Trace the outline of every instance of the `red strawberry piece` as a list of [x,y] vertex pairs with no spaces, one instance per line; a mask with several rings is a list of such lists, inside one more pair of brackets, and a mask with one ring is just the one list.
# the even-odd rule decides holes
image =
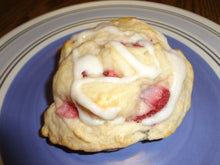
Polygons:
[[151,86],[141,92],[141,94],[140,98],[147,104],[153,108],[151,109],[157,109],[161,110],[167,103],[169,99],[170,95],[170,94],[169,90],[163,87],[159,86]]
[[70,119],[75,118],[79,116],[78,113],[77,109],[74,103],[68,101],[64,101],[62,105],[56,110],[56,113],[61,117]]
[[114,70],[108,70],[104,72],[103,71],[103,75],[106,77],[119,77],[115,72]]
[[161,110],[155,109],[152,110],[146,114],[140,116],[136,116],[133,120],[139,123],[140,122],[144,119],[148,117],[150,117],[160,111]]
[[83,77],[87,77],[89,75],[85,72],[87,71],[84,71],[81,73]]
[[170,95],[170,93],[168,89],[160,86],[151,86],[146,89],[145,89],[141,92],[141,96],[140,97],[144,102],[145,103],[151,108],[150,112],[149,112],[145,114],[140,116],[136,116],[134,120],[134,121],[139,122],[144,119],[148,117],[150,117],[158,112],[162,109],[164,108],[164,107],[167,103],[169,99]]
[[133,44],[133,46],[138,47],[144,47],[137,42]]
[[138,123],[140,122],[144,119],[148,117],[151,117],[146,114],[145,114],[141,116],[136,116],[133,120]]

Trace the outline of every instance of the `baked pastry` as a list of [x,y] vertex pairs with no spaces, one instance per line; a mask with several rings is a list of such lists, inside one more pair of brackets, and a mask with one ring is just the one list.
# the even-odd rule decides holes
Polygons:
[[184,56],[180,50],[175,50],[171,49],[165,37],[148,25],[135,18],[128,17],[102,23],[91,29],[73,35],[64,45],[61,52],[58,69],[53,80],[53,89],[54,103],[51,104],[44,114],[44,124],[41,130],[43,135],[49,138],[52,143],[62,145],[74,150],[82,150],[88,152],[94,152],[118,148],[122,148],[143,140],[152,140],[165,138],[173,133],[182,121],[191,104],[191,95],[194,76],[192,66]]

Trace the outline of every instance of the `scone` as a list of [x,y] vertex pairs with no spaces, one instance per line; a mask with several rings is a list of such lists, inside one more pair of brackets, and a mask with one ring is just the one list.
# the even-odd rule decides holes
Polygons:
[[82,150],[88,152],[95,152],[105,150],[122,148],[143,140],[152,140],[165,138],[173,133],[182,121],[191,104],[191,95],[194,76],[192,66],[184,56],[180,50],[175,50],[171,49],[165,37],[148,25],[135,18],[123,18],[102,23],[91,29],[73,35],[64,45],[61,52],[58,69],[53,79],[53,89],[54,103],[51,104],[44,114],[44,124],[41,130],[43,135],[48,138],[52,143],[62,145],[74,150]]

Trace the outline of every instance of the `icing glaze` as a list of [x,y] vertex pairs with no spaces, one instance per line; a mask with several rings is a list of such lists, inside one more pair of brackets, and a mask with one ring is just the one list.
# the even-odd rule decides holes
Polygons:
[[88,74],[101,75],[103,73],[103,69],[102,65],[99,61],[97,57],[93,55],[87,55],[83,56],[77,59],[75,58],[76,61],[78,61],[74,63],[74,79],[76,80],[82,78],[82,72],[84,71]]
[[[74,49],[72,56],[73,56],[74,68],[73,75],[74,73],[74,81],[72,85],[71,96],[73,101],[76,105],[79,112],[79,116],[82,121],[88,124],[95,125],[99,125],[108,122],[114,124],[121,124],[126,120],[122,117],[117,117],[117,115],[120,111],[122,107],[109,107],[105,109],[101,108],[97,105],[81,91],[81,86],[86,83],[97,82],[106,82],[115,84],[119,84],[130,83],[142,77],[146,77],[152,79],[154,79],[164,71],[160,68],[160,64],[154,53],[154,46],[147,37],[137,33],[133,34],[132,32],[128,31],[122,31],[116,27],[111,25],[107,23],[102,23],[92,30],[88,30],[73,36],[71,39],[82,43],[86,38],[96,34],[97,32],[105,31],[112,34],[116,34],[120,36],[130,36],[128,43],[137,43],[147,50],[153,58],[156,66],[152,66],[146,65],[137,60],[133,54],[129,52],[125,45],[122,44],[123,40],[116,38],[113,40],[105,41],[106,43],[108,42],[120,55],[125,60],[133,67],[136,72],[134,76],[130,77],[125,74],[124,77],[119,78],[117,77],[106,77],[102,75],[104,71],[102,64],[99,60],[95,55],[90,54],[80,57],[79,56],[77,48]],[[185,78],[186,74],[186,67],[185,63],[183,59],[175,50],[169,49],[163,49],[166,55],[172,64],[174,69],[173,74],[173,82],[170,89],[171,96],[166,106],[159,112],[153,116],[142,120],[142,125],[152,125],[162,121],[169,117],[172,113],[179,96],[181,92],[183,82]],[[85,70],[88,75],[97,75],[94,77],[83,77],[81,73],[83,72]],[[94,115],[91,115],[83,111],[78,104],[87,109]]]
[[171,61],[174,68],[173,77],[174,77],[172,85],[170,89],[170,98],[168,102],[165,107],[161,111],[157,113],[153,116],[149,118],[142,120],[142,124],[147,125],[151,125],[157,123],[158,123],[169,117],[172,113],[181,92],[182,86],[182,84],[185,78],[186,74],[186,66],[185,62],[175,50],[164,50],[170,61]]
[[[115,41],[110,41],[110,43],[120,54],[137,72],[138,77],[147,77],[153,79],[158,76],[161,71],[152,66],[149,66],[145,65],[140,62],[128,51],[124,45],[119,42]],[[149,50],[151,50],[150,48]]]
[[[113,35],[111,36],[117,35],[121,42],[125,42],[134,43],[140,40],[145,40],[149,39],[144,35],[142,34],[138,34],[131,31],[122,31],[117,28],[117,27],[112,25],[108,23],[100,23],[96,28],[84,31],[80,33],[76,34],[70,38],[72,39],[70,40],[77,41],[78,41],[79,44],[83,43],[86,39],[87,38],[91,37],[98,33],[105,32],[106,32]],[[107,41],[104,41],[100,44],[104,45]]]

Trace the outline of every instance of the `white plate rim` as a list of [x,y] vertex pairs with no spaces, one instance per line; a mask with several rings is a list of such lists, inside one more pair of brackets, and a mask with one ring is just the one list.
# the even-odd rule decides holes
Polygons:
[[[7,73],[7,68],[14,59],[16,55],[11,59],[6,59],[6,60],[2,58],[1,52],[3,52],[5,47],[6,47],[12,42],[29,31],[29,30],[34,29],[37,24],[48,21],[49,19],[57,17],[58,15],[61,16],[65,13],[76,11],[80,11],[79,12],[83,9],[96,7],[98,6],[100,8],[108,6],[114,6],[116,7],[121,5],[131,7],[138,7],[142,6],[151,8],[152,9],[159,9],[163,12],[170,14],[177,14],[180,19],[186,20],[198,26],[202,26],[202,28],[206,30],[209,35],[214,35],[218,39],[220,39],[220,26],[217,24],[205,18],[191,12],[175,7],[163,4],[151,2],[135,1],[98,1],[96,2],[83,3],[77,5],[69,6],[47,13],[37,17],[19,26],[10,32],[3,36],[0,40],[0,61],[3,60],[6,65],[0,69],[0,94],[2,99],[0,99],[0,108],[1,108],[3,100],[8,88],[14,77],[18,71],[14,72],[12,76],[4,76],[4,73]],[[215,56],[211,57],[214,59],[210,59],[206,54],[200,54],[201,57],[210,65],[220,79],[220,47],[217,51],[217,48],[210,45],[207,51],[212,51]],[[194,39],[200,42],[200,37],[199,39],[197,35]],[[26,64],[24,60],[22,65]],[[13,71],[8,71],[11,75],[12,72]],[[199,43],[204,45],[207,43]],[[7,87],[3,87],[6,83]],[[6,78],[8,81],[5,83]],[[174,28],[176,27],[171,27]]]
[[[53,11],[47,13],[39,16],[17,27],[11,31],[0,38],[0,52],[5,50],[3,49],[8,45],[14,40],[32,28],[34,28],[36,24],[40,23],[38,22],[46,21],[51,18],[58,16],[56,15],[61,15],[64,13],[70,12],[75,10],[79,10],[90,7],[99,6],[99,7],[113,5],[127,5],[129,2],[129,6],[140,6],[149,7],[162,10],[167,12],[171,14],[175,14],[179,16],[181,19],[188,20],[197,25],[200,26],[200,25],[210,33],[214,34],[218,38],[220,39],[220,26],[214,22],[211,21],[197,14],[190,12],[186,10],[182,9],[176,7],[158,3],[153,2],[133,1],[97,1],[95,2],[91,2],[85,3],[69,6]],[[217,54],[217,55],[215,59],[219,64],[220,59],[219,50],[218,50],[214,53]],[[2,75],[2,73],[6,67],[0,68],[0,75]],[[6,60],[5,64],[7,64],[11,61],[10,60]],[[220,77],[220,75],[217,73],[219,77]],[[215,66],[212,68],[215,69]],[[0,59],[2,58],[0,55]]]

